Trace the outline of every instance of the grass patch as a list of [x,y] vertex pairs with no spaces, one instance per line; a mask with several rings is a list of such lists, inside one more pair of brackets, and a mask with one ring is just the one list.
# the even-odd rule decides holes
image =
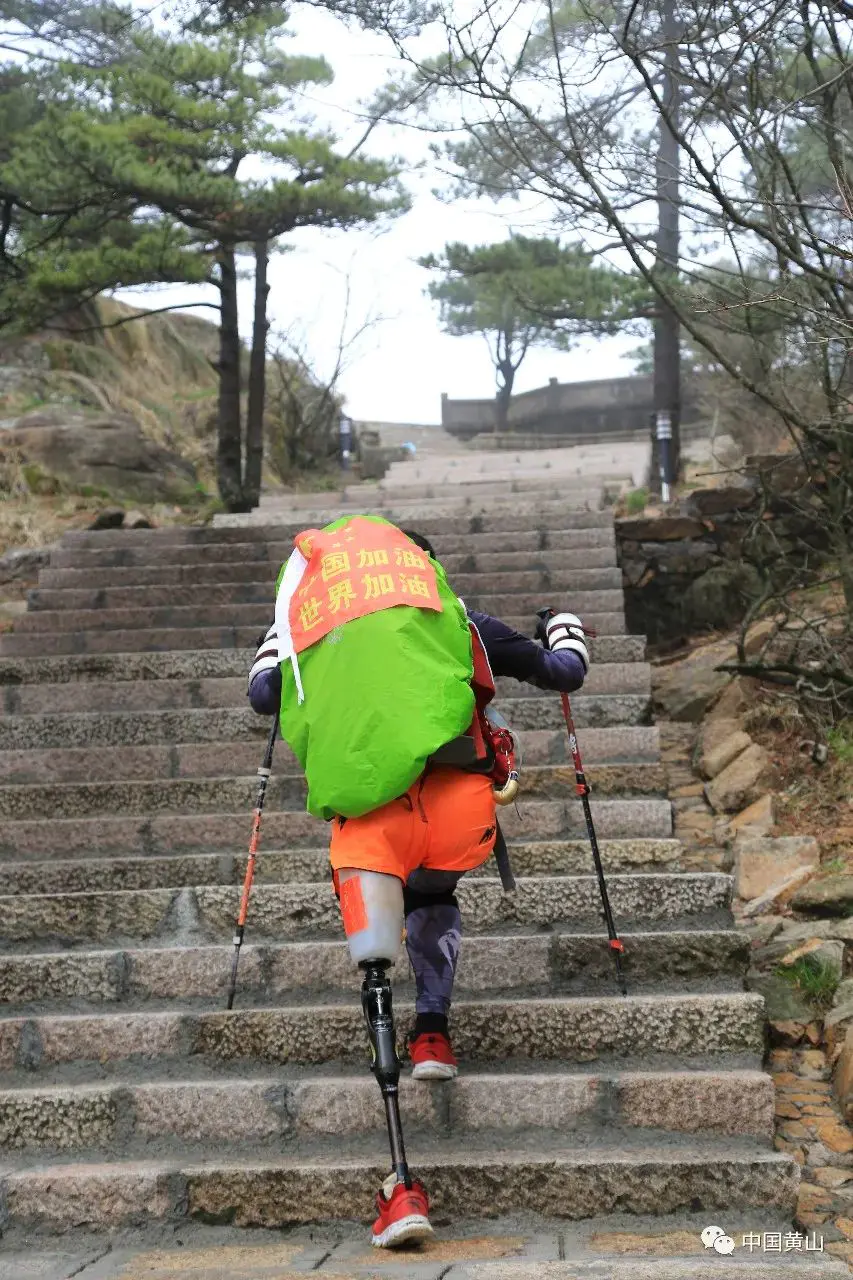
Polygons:
[[625,500],[626,510],[629,515],[639,515],[644,511],[649,499],[649,491],[645,488],[639,488],[628,493]]
[[789,965],[780,965],[776,971],[777,975],[795,987],[802,996],[817,1012],[824,1013],[830,1008],[840,980],[836,971],[832,966],[809,955],[804,955]]
[[839,761],[845,763],[853,763],[853,721],[845,720],[828,731],[827,742],[831,750]]

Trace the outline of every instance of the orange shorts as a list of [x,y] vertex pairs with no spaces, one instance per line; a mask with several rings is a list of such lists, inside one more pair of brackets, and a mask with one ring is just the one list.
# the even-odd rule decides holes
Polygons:
[[494,846],[496,830],[495,804],[491,778],[448,767],[435,767],[420,777],[405,794],[377,809],[357,818],[333,819],[330,854],[333,872],[348,867],[395,875],[405,884],[410,874],[417,868],[463,872],[481,865],[489,856]]

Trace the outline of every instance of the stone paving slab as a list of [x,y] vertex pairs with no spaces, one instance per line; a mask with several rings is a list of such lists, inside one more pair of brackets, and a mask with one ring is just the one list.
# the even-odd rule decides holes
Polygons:
[[[275,579],[278,567],[271,556],[258,557],[256,545],[248,544],[230,559],[200,560],[194,564],[183,560],[190,550],[179,552],[173,562],[134,566],[133,579],[138,586],[185,583],[197,584],[202,577],[205,582],[269,582]],[[497,548],[491,551],[456,553],[441,556],[441,563],[452,580],[458,574],[496,573],[512,571],[545,571],[556,576],[567,572],[566,551],[533,549],[519,550]],[[40,571],[38,580],[40,589],[62,590],[68,588],[95,589],[126,586],[128,582],[128,567],[71,569],[49,567]],[[615,545],[588,545],[577,550],[572,573],[613,568],[616,562]],[[281,546],[281,561],[285,559],[286,546]]]
[[746,1231],[791,1231],[791,1222],[777,1211],[767,1207],[758,1214],[728,1213],[722,1223],[736,1242],[736,1253],[726,1259],[703,1249],[699,1234],[715,1215],[593,1218],[582,1222],[513,1216],[499,1222],[440,1220],[434,1213],[435,1239],[420,1247],[383,1252],[370,1248],[367,1226],[347,1222],[274,1232],[190,1223],[103,1236],[73,1231],[64,1238],[62,1250],[32,1237],[25,1248],[16,1230],[0,1256],[0,1280],[303,1280],[306,1272],[339,1280],[733,1280],[825,1280],[850,1274],[847,1268],[825,1252],[792,1251],[780,1256],[746,1253],[741,1242]]
[[[175,940],[227,937],[235,918],[241,891],[239,886],[199,886],[157,889],[93,891],[73,894],[0,895],[3,929],[2,948],[25,940],[102,941],[125,938]],[[498,879],[484,877],[476,881],[462,881],[456,893],[469,933],[491,933],[499,929],[553,928],[569,921],[574,928],[595,926],[601,918],[600,892],[594,876],[560,877],[519,877],[513,894],[505,894]],[[667,873],[610,877],[609,894],[614,915],[622,924],[691,922],[711,927],[730,923],[731,878],[723,874]],[[307,884],[257,885],[252,896],[252,936],[278,940],[339,935],[341,912],[329,884],[313,882]]]
[[[0,687],[26,694],[30,686],[71,684],[110,681],[125,683],[235,678],[244,681],[255,652],[251,638],[244,649],[189,649],[152,653],[130,652],[109,652],[95,655],[75,654],[27,658],[21,657],[0,657]],[[646,641],[644,636],[630,635],[596,636],[589,641],[594,667],[614,663],[640,663],[645,661]]]
[[[184,1146],[214,1143],[219,1154],[235,1144],[250,1142],[255,1150],[275,1148],[282,1141],[374,1134],[380,1121],[380,1099],[373,1079],[347,1076],[300,1079],[253,1073],[238,1080],[174,1080],[129,1084],[125,1082],[0,1090],[0,1142],[9,1151],[69,1152],[119,1150],[126,1156],[135,1149],[144,1155],[151,1142],[180,1140]],[[509,1143],[515,1133],[540,1130],[570,1134],[596,1134],[606,1125],[611,1137],[620,1130],[656,1130],[680,1134],[746,1135],[769,1141],[773,1131],[774,1093],[772,1080],[762,1072],[728,1071],[714,1072],[653,1072],[604,1075],[552,1072],[520,1075],[468,1072],[454,1082],[425,1087],[407,1076],[401,1081],[400,1104],[406,1134],[437,1133],[454,1140],[489,1131]]]
[[[155,778],[192,778],[255,777],[262,754],[256,741],[224,741],[216,743],[170,743],[133,746],[90,746],[0,750],[0,777],[4,785],[41,782],[48,777],[55,783],[133,780],[145,781]],[[618,783],[623,768],[641,764],[656,764],[659,759],[659,737],[655,726],[627,726],[583,730],[583,760],[591,777],[593,768],[617,764],[611,775]],[[528,768],[537,765],[568,763],[571,758],[567,734],[563,728],[525,730],[521,750],[523,788],[528,789]],[[276,745],[275,772],[279,773],[297,768],[295,757],[286,743]],[[144,692],[158,685],[115,686],[117,702],[121,690]],[[151,709],[151,700],[146,704],[141,696],[137,699],[140,709]],[[105,687],[82,685],[79,692],[85,695],[87,689]],[[171,705],[163,698],[163,710]],[[596,790],[601,790],[601,773]],[[629,784],[624,790],[637,790]]]
[[[268,564],[272,573],[287,559],[294,547],[285,530],[275,529],[269,537],[250,540],[251,530],[245,539],[196,545],[190,543],[173,546],[155,543],[143,544],[138,541],[93,542],[85,546],[60,546],[51,552],[50,570],[133,569],[179,564],[183,566],[245,563]],[[615,531],[612,523],[603,527],[513,531],[511,538],[502,539],[491,533],[454,533],[446,523],[424,531],[431,539],[442,564],[463,562],[470,557],[490,557],[490,567],[501,567],[504,554],[533,557],[542,554],[573,554],[583,563],[588,552],[603,549],[610,555],[610,565],[615,557]]]
[[[27,594],[28,609],[37,611],[185,607],[203,608],[209,605],[233,605],[259,602],[270,603],[274,596],[275,573],[271,571],[253,581],[244,573],[232,581],[214,581],[203,567],[198,567],[191,582],[166,583],[95,587],[34,588]],[[575,594],[604,590],[621,590],[622,578],[620,569],[615,566],[595,569],[564,566],[561,570],[525,569],[488,573],[458,573],[450,576],[451,587],[462,597],[487,594],[504,595],[510,592],[538,592],[566,598]]]
[[[38,609],[21,615],[15,622],[15,633],[36,635],[103,630],[137,630],[148,628],[253,625],[266,628],[271,620],[274,604],[271,583],[269,588],[249,587],[245,593],[251,598],[249,602],[230,603],[219,599],[229,589],[212,589],[213,599],[195,605],[182,603],[183,594],[180,588],[166,588],[177,602],[163,605],[144,603],[144,592],[157,593],[157,588],[142,589],[137,595],[142,597],[136,605],[95,607]],[[538,609],[543,607],[543,591],[488,594],[482,590],[465,597],[468,607],[502,617],[510,612],[525,611],[533,623]],[[582,617],[621,612],[623,605],[623,589],[608,587],[579,591],[572,596],[573,610]]]
[[[258,634],[269,626],[269,612],[265,607],[241,606],[219,609],[215,623],[199,625],[198,616],[191,625],[179,626],[174,619],[159,627],[124,628],[73,631],[13,632],[0,634],[0,655],[7,657],[57,656],[83,654],[168,652],[176,650],[225,649],[248,649],[257,644]],[[584,624],[602,636],[623,636],[626,630],[624,611],[620,607],[618,612],[584,613]],[[535,621],[533,609],[522,615],[509,615],[502,617],[507,625],[526,635],[532,635]],[[22,619],[48,616],[23,614]],[[542,599],[536,599],[535,608],[542,607]]]
[[[42,860],[49,856],[67,857],[219,851],[244,850],[248,840],[247,809],[237,813],[195,814],[159,814],[134,817],[109,817],[10,821],[0,824],[0,855],[10,860]],[[626,800],[604,799],[591,802],[599,839],[666,838],[672,837],[672,815],[670,802],[663,799],[639,798]],[[518,814],[511,805],[502,810],[501,824],[507,839],[583,838],[586,833],[582,807],[575,797],[562,801],[528,800]],[[269,848],[294,845],[328,845],[327,825],[304,812],[264,811],[263,838]]]
[[[223,1001],[234,950],[230,945],[197,945],[93,951],[0,954],[0,1004],[6,1009],[38,1005],[43,1011],[59,1007],[69,998],[88,1007],[116,1004],[134,1007],[185,1001]],[[603,932],[574,935],[529,934],[490,938],[467,935],[461,954],[456,984],[457,995],[493,995],[510,991],[522,996],[541,995],[546,990],[573,995],[612,994],[613,965]],[[748,957],[748,939],[730,929],[702,930],[693,928],[682,931],[620,931],[626,948],[622,967],[632,991],[666,982],[669,992],[717,989],[720,985],[739,986]],[[361,978],[350,962],[345,943],[335,941],[243,946],[240,971],[240,1002],[346,992],[357,999]],[[394,976],[395,998],[413,999],[413,986],[404,965]]]
[[849,1276],[848,1268],[826,1257],[804,1261],[794,1257],[789,1260],[774,1262],[747,1257],[736,1261],[716,1256],[712,1259],[619,1259],[549,1263],[520,1263],[489,1266],[460,1266],[446,1272],[442,1280],[732,1280],[736,1278],[762,1280],[827,1280],[834,1276]]
[[[6,716],[0,722],[0,750],[26,750],[54,748],[117,747],[175,744],[238,742],[266,742],[271,720],[256,715],[247,704],[243,706],[165,708],[134,711],[115,710],[74,713],[48,712]],[[580,731],[593,727],[618,728],[622,725],[640,725],[648,712],[649,694],[579,694],[572,698],[571,704],[576,726]],[[519,730],[566,729],[560,700],[518,698],[500,703],[505,716]]]
[[[17,862],[0,861],[5,869],[4,891],[10,895],[41,893],[72,893],[126,889],[169,888],[186,886],[243,884],[247,860],[243,854],[201,852],[193,855],[158,855],[80,859],[57,857],[47,861]],[[592,865],[589,843],[583,840],[514,841],[511,856],[516,876],[587,875]],[[602,840],[599,847],[604,868],[611,873],[666,870],[680,871],[682,847],[676,840],[635,839],[631,840]],[[329,881],[331,877],[328,855],[325,847],[294,847],[285,850],[264,846],[256,868],[255,883],[272,884],[292,882]],[[474,879],[494,875],[494,863],[490,860],[468,874]]]
[[[265,524],[253,522],[247,525],[172,526],[147,530],[73,530],[63,534],[60,545],[64,548],[123,549],[137,545],[167,547],[186,545],[204,546],[227,543],[280,541],[291,538],[306,528],[298,519],[285,522],[270,520]],[[545,532],[554,527],[560,532],[602,528],[612,530],[613,516],[611,509],[585,512],[567,510],[561,502],[548,500],[536,504],[533,517],[528,503],[526,510],[520,511],[518,500],[500,504],[499,509],[460,515],[457,510],[448,518],[442,518],[441,526],[447,534],[468,535],[490,534],[491,540],[504,533],[529,533],[532,527]],[[325,504],[326,513],[335,506],[333,500]],[[422,526],[420,530],[429,536],[429,530]]]
[[[92,1274],[91,1268],[107,1250],[109,1246],[103,1245],[76,1250],[52,1249],[46,1251],[18,1250],[0,1255],[0,1280],[68,1280],[86,1274]],[[252,1276],[246,1280],[255,1280]]]
[[[191,855],[150,855],[145,858],[58,858],[27,863],[0,860],[5,876],[4,890],[12,897],[25,893],[78,893],[145,888],[178,888],[200,884],[242,884],[246,871],[246,857],[241,854],[199,854]],[[514,841],[511,857],[516,876],[584,876],[592,866],[589,844],[583,841]],[[599,849],[607,872],[655,872],[663,870],[681,871],[681,846],[676,840],[602,840]],[[310,847],[281,850],[264,848],[255,871],[255,883],[262,884],[316,881],[330,881],[329,856],[324,849]],[[476,879],[492,876],[495,866],[490,859],[467,874]]]
[[[9,778],[10,785],[0,786],[0,818],[24,819],[40,808],[60,819],[120,812],[135,815],[169,812],[198,813],[238,810],[243,804],[250,813],[258,783],[252,769],[235,778],[233,767],[216,776],[172,776],[149,782],[150,774],[142,778],[119,779],[107,769],[107,778],[96,778],[91,770],[85,780],[53,780],[51,773],[42,774],[42,780]],[[666,796],[666,776],[662,764],[642,762],[629,764],[593,764],[586,770],[591,789],[596,798],[661,797]],[[520,801],[562,799],[576,784],[576,775],[571,764],[531,764],[524,771],[519,794]],[[271,776],[267,792],[267,803],[281,810],[302,809],[307,800],[308,789],[303,774],[294,767]]]
[[[692,1205],[758,1211],[784,1209],[796,1195],[800,1168],[785,1156],[714,1139],[691,1137],[689,1141],[632,1144],[601,1142],[592,1149],[544,1142],[537,1132],[535,1144],[518,1140],[512,1149],[471,1142],[419,1157],[416,1167],[430,1186],[437,1221],[452,1213],[466,1219],[482,1213],[492,1218],[525,1211],[582,1220],[599,1211],[643,1214],[688,1212]],[[211,1158],[205,1163],[140,1161],[94,1164],[57,1164],[6,1172],[3,1178],[9,1222],[19,1227],[59,1230],[87,1224],[95,1228],[118,1228],[143,1222],[177,1222],[186,1217],[241,1226],[277,1227],[328,1220],[330,1216],[363,1220],[369,1216],[378,1182],[386,1175],[387,1151],[380,1157],[378,1142],[375,1156],[347,1156],[338,1149],[324,1159],[260,1161]]]
[[[102,1078],[144,1058],[151,1073],[176,1067],[179,1062],[212,1066],[253,1062],[272,1064],[364,1063],[363,1018],[356,1002],[334,1003],[208,1011],[106,1012],[6,1018],[0,1021],[0,1069],[12,1075],[24,1067],[32,1084],[37,1070],[56,1080],[55,1069],[70,1065],[81,1078],[87,1062]],[[659,1057],[731,1054],[754,1056],[763,1049],[764,1008],[762,998],[752,993],[736,993],[563,997],[523,1000],[461,1000],[454,1007],[454,1047],[459,1057],[475,1063],[504,1063],[510,1052],[515,1062],[587,1063],[598,1058]],[[403,1044],[414,1022],[413,1008],[402,1001],[398,1007],[397,1034]]]

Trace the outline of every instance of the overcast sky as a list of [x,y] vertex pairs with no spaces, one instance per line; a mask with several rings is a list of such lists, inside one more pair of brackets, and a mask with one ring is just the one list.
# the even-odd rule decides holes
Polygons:
[[[477,243],[504,239],[510,230],[546,233],[548,229],[548,207],[497,206],[487,201],[441,201],[432,192],[443,180],[429,159],[429,137],[415,131],[386,128],[374,134],[368,148],[381,155],[396,153],[424,167],[404,180],[413,194],[412,209],[383,227],[337,233],[307,229],[288,239],[290,251],[276,255],[270,266],[270,313],[273,333],[289,333],[306,350],[319,377],[330,377],[344,321],[347,289],[350,297],[347,338],[371,319],[376,320],[346,352],[347,365],[341,381],[349,412],[355,419],[420,423],[439,422],[441,392],[462,398],[489,397],[495,393],[494,370],[482,337],[449,338],[439,328],[437,307],[424,293],[430,274],[416,264],[419,256],[440,251],[449,239]],[[350,109],[382,83],[394,65],[386,38],[347,28],[323,10],[299,9],[291,23],[299,53],[323,53],[335,71],[335,84],[313,90],[304,105],[342,137],[364,127]],[[628,375],[634,367],[626,355],[638,345],[636,336],[590,341],[567,353],[546,349],[530,351],[516,379],[517,392],[533,388],[553,377],[566,381]],[[133,297],[143,305],[164,305],[205,296],[201,291],[175,288]],[[248,336],[252,309],[251,282],[240,285],[241,330]]]

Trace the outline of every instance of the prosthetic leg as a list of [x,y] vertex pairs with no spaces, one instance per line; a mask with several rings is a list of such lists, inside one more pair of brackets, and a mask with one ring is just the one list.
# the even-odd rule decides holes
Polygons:
[[360,966],[365,974],[362,986],[361,1000],[371,1046],[373,1073],[379,1085],[385,1108],[392,1163],[396,1181],[411,1189],[412,1183],[406,1158],[399,1106],[399,1092],[400,1062],[397,1054],[395,1029],[393,1017],[391,984],[385,971],[389,961],[382,959],[362,962]]
[[397,1052],[391,986],[387,971],[396,961],[400,949],[403,927],[403,889],[400,881],[394,876],[356,869],[341,869],[337,874],[342,915],[351,957],[364,973],[361,999],[372,1055],[371,1069],[378,1083],[384,1103],[393,1170],[377,1199],[378,1218],[373,1230],[373,1245],[386,1247],[424,1239],[434,1234],[428,1220],[428,1199],[424,1188],[411,1177],[406,1158],[399,1106],[400,1063]]

